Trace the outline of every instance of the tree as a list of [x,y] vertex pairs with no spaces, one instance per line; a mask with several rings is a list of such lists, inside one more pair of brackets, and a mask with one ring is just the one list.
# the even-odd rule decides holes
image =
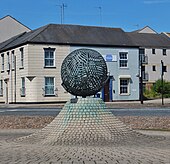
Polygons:
[[[170,82],[168,82],[164,80],[163,83],[163,95],[164,93],[166,98],[168,96],[169,98],[170,94]],[[160,94],[162,93],[162,83],[160,79],[158,80],[157,80],[153,87],[154,91]]]

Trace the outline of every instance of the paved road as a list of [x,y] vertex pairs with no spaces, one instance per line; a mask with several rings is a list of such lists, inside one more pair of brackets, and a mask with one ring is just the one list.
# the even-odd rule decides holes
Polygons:
[[148,108],[150,109],[113,109],[111,110],[114,115],[119,116],[170,116],[170,108],[162,109],[164,108],[158,109]]
[[54,116],[58,115],[58,114],[61,110],[61,108],[43,108],[45,109],[41,108],[42,109],[34,108],[25,108],[25,109],[20,108],[18,109],[0,109],[0,116],[9,115],[29,116]]
[[[20,108],[18,109],[0,109],[0,116],[9,115],[29,116],[56,116],[60,112],[61,108],[40,108],[42,109],[36,108],[25,108],[25,109]],[[119,116],[170,116],[170,108],[159,108],[161,109],[155,108],[156,109],[150,108],[146,108],[144,109],[110,109],[114,115]]]

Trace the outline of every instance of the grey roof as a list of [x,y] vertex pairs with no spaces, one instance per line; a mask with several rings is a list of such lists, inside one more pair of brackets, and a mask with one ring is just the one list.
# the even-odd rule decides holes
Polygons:
[[131,39],[130,38],[122,29],[118,28],[99,27],[91,26],[70,25],[64,25],[50,24],[48,25],[47,25],[27,33],[25,33],[16,37],[1,44],[0,45],[0,52],[23,45],[28,43],[47,44],[59,44],[78,45],[107,46],[135,46]]
[[170,38],[169,38],[164,34],[163,33],[159,34],[143,33],[138,33],[130,32],[126,34],[133,40],[133,41],[136,46],[143,47],[161,48],[170,48]]

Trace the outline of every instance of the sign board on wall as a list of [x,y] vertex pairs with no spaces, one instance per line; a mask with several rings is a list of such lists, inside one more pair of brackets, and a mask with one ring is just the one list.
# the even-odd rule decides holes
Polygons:
[[102,58],[104,58],[106,62],[116,62],[117,60],[117,55],[107,54],[102,56],[104,57]]

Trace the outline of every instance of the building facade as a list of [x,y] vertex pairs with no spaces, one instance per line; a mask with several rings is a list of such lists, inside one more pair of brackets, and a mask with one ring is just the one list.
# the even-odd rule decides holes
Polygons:
[[139,79],[138,75],[139,73],[138,62],[139,64],[138,57],[138,48],[116,47],[89,47],[71,46],[71,51],[81,48],[88,48],[93,49],[97,51],[102,55],[105,60],[107,65],[109,78],[106,84],[102,90],[98,93],[103,100],[108,102],[109,101],[130,100],[139,100]]
[[64,89],[61,85],[61,80],[60,73],[61,65],[64,59],[68,54],[76,49],[83,48],[93,49],[99,52],[105,59],[108,69],[109,79],[106,85],[98,95],[106,101],[123,100],[139,100],[139,80],[138,76],[139,71],[138,67],[139,63],[138,58],[138,47],[133,45],[133,43],[123,30],[119,29],[100,27],[81,26],[71,25],[53,25],[51,24],[21,35],[12,39],[8,40],[0,45],[0,58],[1,56],[0,64],[1,68],[0,81],[1,89],[0,102],[11,103],[35,103],[60,102],[69,100],[72,96],[64,90]]
[[157,33],[152,29],[147,26],[148,27],[143,28],[143,29],[128,33],[128,34],[131,38],[133,40],[134,44],[139,46],[139,57],[142,56],[142,62],[140,66],[139,66],[142,71],[141,75],[142,74],[144,86],[148,89],[150,89],[158,79],[161,79],[162,69],[162,67],[161,60],[164,64],[166,72],[164,72],[164,79],[168,81],[170,81],[169,70],[170,72],[170,38],[169,38],[163,33],[159,34]]
[[18,21],[14,18],[8,15],[0,19],[0,43],[6,40],[11,38],[11,37],[15,36],[24,32],[29,32],[30,30],[30,29]]

